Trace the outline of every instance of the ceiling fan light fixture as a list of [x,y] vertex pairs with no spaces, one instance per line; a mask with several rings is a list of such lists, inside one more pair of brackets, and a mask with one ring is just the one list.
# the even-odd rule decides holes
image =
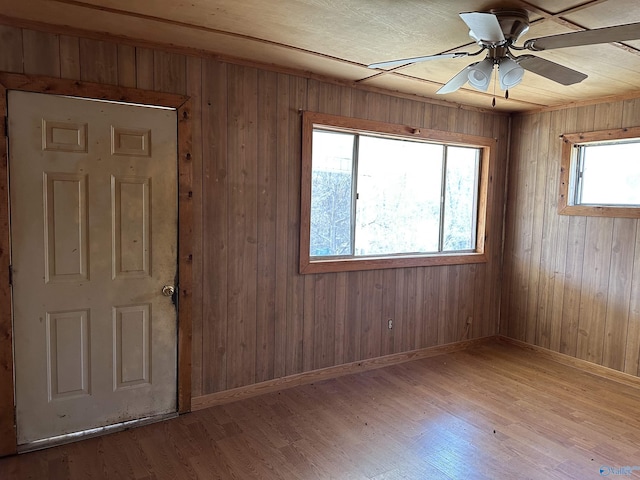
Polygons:
[[489,58],[485,58],[484,60],[473,65],[469,69],[468,79],[470,84],[475,88],[481,91],[485,91],[487,90],[491,80],[491,76],[494,66],[493,60]]
[[524,51],[523,50],[539,51],[599,44],[606,44],[640,39],[640,22],[546,36],[526,40],[522,46],[514,45],[529,29],[529,13],[523,8],[496,8],[489,11],[460,12],[460,17],[469,29],[469,34],[481,48],[476,52],[454,52],[392,60],[368,65],[369,68],[391,68],[421,62],[445,58],[458,58],[479,55],[486,51],[487,57],[481,61],[467,66],[439,89],[436,94],[454,93],[468,82],[477,90],[486,92],[491,82],[494,66],[499,66],[495,88],[500,82],[500,88],[507,91],[521,83],[525,70],[565,86],[574,85],[586,79],[588,75],[535,55],[520,55],[516,58],[510,50]]
[[524,75],[524,70],[517,62],[510,58],[504,58],[500,60],[498,69],[499,71],[499,76],[500,88],[503,90],[507,90],[514,87],[520,83]]

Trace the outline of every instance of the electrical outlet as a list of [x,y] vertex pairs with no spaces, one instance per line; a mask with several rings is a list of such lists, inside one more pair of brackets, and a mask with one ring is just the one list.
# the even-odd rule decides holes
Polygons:
[[393,319],[388,319],[388,329],[392,329],[393,327]]

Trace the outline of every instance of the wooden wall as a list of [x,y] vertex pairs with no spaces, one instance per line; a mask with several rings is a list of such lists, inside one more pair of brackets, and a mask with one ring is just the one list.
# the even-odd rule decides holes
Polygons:
[[[30,74],[37,74],[185,94],[193,97],[194,127],[194,250],[193,359],[192,392],[194,397],[324,367],[473,338],[497,334],[505,169],[509,130],[507,117],[440,105],[379,92],[327,83],[311,78],[192,56],[86,38],[0,26],[0,70]],[[298,274],[301,114],[304,109],[498,138],[497,174],[491,183],[490,223],[487,228],[490,260],[485,264],[387,270],[302,276]],[[393,331],[386,328],[389,317],[394,319]]]
[[640,99],[635,99],[566,109],[514,117],[512,127],[512,146],[510,158],[502,307],[501,333],[520,340],[638,376],[640,344],[640,224],[636,219],[561,216],[557,214],[557,203],[561,146],[560,134],[635,126],[640,126]]

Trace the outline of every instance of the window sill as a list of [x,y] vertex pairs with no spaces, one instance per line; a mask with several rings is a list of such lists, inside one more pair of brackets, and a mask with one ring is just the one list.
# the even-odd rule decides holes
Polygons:
[[332,273],[381,269],[438,266],[470,264],[484,263],[488,262],[485,253],[473,252],[470,253],[432,254],[417,256],[371,257],[347,259],[339,259],[333,260],[327,259],[319,260],[315,260],[307,258],[302,258],[300,264],[300,274]]
[[580,205],[559,205],[558,213],[561,215],[580,216],[610,217],[615,218],[640,218],[640,207],[626,207],[604,206]]

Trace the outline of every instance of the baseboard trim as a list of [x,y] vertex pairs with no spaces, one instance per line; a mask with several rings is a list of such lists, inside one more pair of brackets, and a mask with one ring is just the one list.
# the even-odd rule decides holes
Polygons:
[[293,387],[330,379],[342,376],[435,356],[451,353],[488,343],[495,340],[497,336],[489,336],[480,338],[431,347],[395,354],[388,355],[296,374],[255,384],[191,398],[191,410],[195,411]]
[[640,388],[640,378],[631,374],[626,373],[565,354],[561,353],[542,347],[511,338],[500,335],[496,337],[498,341],[516,346],[558,363],[578,369],[591,374],[624,384],[633,387]]

